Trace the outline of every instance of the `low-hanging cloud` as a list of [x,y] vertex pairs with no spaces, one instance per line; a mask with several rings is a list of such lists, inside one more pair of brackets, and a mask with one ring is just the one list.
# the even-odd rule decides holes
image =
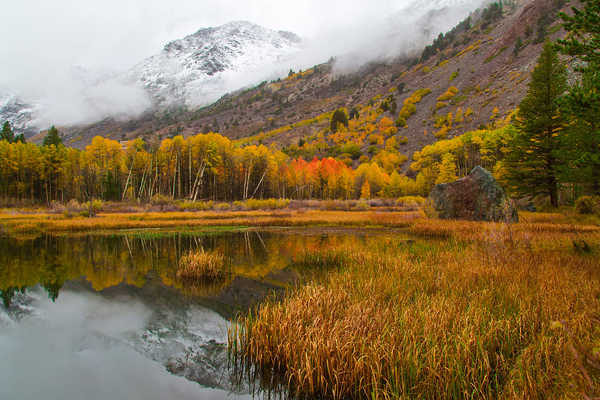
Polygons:
[[[376,2],[364,0],[301,1],[253,0],[242,2],[235,0],[106,0],[102,2],[74,2],[70,0],[22,0],[3,6],[3,22],[0,26],[0,92],[9,92],[37,105],[38,125],[42,127],[52,124],[72,124],[96,120],[109,116],[131,116],[141,113],[151,104],[151,100],[141,86],[122,78],[127,70],[145,58],[160,51],[165,43],[207,26],[217,26],[232,20],[247,20],[273,29],[293,31],[306,39],[304,50],[292,59],[280,65],[271,65],[259,70],[226,76],[223,90],[232,90],[282,75],[290,68],[304,68],[327,61],[331,56],[338,56],[338,70],[347,71],[373,59],[395,56],[427,43],[432,37],[449,28],[481,4],[483,0],[381,0]],[[447,6],[443,17],[427,21],[423,19],[429,11]],[[433,30],[428,35],[423,33],[423,27],[415,25],[419,21],[429,23]],[[222,94],[215,92],[197,102],[210,101]]]

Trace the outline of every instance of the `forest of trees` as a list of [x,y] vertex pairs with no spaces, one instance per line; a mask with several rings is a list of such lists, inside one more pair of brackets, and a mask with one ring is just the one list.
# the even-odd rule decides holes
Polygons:
[[30,143],[0,141],[0,196],[6,199],[27,200],[42,202],[98,199],[111,200],[150,200],[156,196],[166,196],[179,199],[232,201],[252,198],[347,199],[358,197],[364,184],[368,179],[373,195],[382,194],[390,182],[390,176],[376,163],[364,163],[354,170],[342,162],[332,158],[314,159],[309,162],[302,159],[291,159],[281,151],[261,146],[236,147],[230,140],[216,133],[207,133],[186,138],[179,136],[163,140],[158,147],[147,146],[140,138],[124,144],[97,136],[84,151],[53,143],[40,146]]

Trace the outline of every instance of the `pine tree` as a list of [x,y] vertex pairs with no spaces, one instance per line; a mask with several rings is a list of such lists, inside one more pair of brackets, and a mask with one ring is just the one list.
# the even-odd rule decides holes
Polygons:
[[580,73],[578,81],[571,86],[561,105],[571,122],[568,127],[565,143],[568,150],[568,162],[565,171],[573,181],[588,187],[590,193],[600,194],[600,2],[596,0],[582,0],[583,9],[573,8],[573,16],[562,13],[560,15],[564,22],[564,28],[568,34],[566,39],[557,41],[560,52],[575,59],[576,71]]
[[58,146],[62,144],[62,141],[59,135],[59,131],[54,127],[56,126],[52,126],[48,131],[46,137],[45,137],[43,142],[43,146],[47,146],[54,145],[58,147]]
[[337,109],[333,114],[330,121],[330,128],[331,132],[335,133],[338,129],[340,124],[345,125],[343,126],[348,127],[349,121],[348,122],[348,117],[346,111],[343,109]]
[[578,70],[595,69],[600,65],[600,33],[600,2],[597,0],[580,0],[585,5],[583,10],[573,7],[573,15],[570,16],[564,13],[560,13],[564,28],[568,34],[566,39],[562,40],[558,40],[558,46],[561,52],[577,58],[585,63]]
[[527,95],[520,105],[515,122],[517,133],[509,145],[510,149],[507,161],[508,182],[517,195],[548,195],[554,207],[558,206],[558,187],[561,164],[560,133],[564,123],[559,110],[558,99],[567,90],[566,75],[566,68],[560,61],[552,43],[546,42],[533,72]]
[[2,130],[0,133],[0,140],[5,140],[10,143],[13,143],[15,140],[14,133],[12,128],[10,122],[6,121],[3,125]]

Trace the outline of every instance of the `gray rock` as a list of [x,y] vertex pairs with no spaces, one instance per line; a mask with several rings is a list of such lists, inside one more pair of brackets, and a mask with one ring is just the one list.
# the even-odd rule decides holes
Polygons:
[[436,185],[433,189],[429,197],[440,218],[445,219],[461,219],[481,221],[497,221],[518,222],[518,214],[516,209],[509,198],[490,172],[481,167],[477,166],[465,177],[454,182]]

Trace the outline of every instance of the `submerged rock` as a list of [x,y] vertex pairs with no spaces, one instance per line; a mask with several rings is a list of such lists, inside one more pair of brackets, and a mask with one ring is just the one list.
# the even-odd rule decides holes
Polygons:
[[494,178],[490,172],[481,167],[477,166],[465,177],[454,182],[436,185],[433,189],[429,197],[440,218],[445,219],[461,219],[481,221],[497,221],[518,222],[518,216],[517,211],[503,189]]

